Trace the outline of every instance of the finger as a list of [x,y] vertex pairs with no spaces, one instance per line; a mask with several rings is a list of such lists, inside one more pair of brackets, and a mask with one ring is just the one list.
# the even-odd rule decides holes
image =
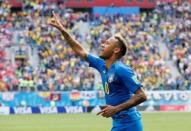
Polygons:
[[53,17],[57,17],[53,9],[52,11]]
[[58,30],[60,28],[57,24],[53,23],[49,23],[49,25],[50,25],[57,28]]
[[52,18],[51,23],[52,23],[56,25],[60,24],[59,23],[57,20],[53,19]]
[[58,23],[60,19],[58,17],[53,10],[52,12],[54,20],[54,21]]
[[48,23],[55,23],[55,20],[54,19],[50,19],[49,21],[48,19]]
[[56,27],[58,26],[53,23],[49,23],[49,25]]
[[53,9],[52,13],[54,18],[57,20],[61,21],[60,17],[56,14],[55,13]]
[[48,21],[48,25],[49,24],[53,26],[59,27],[60,25],[58,21],[56,21],[53,17],[52,19]]
[[111,114],[108,112],[104,112],[102,115],[102,116],[107,118],[111,117]]
[[98,112],[97,115],[103,114],[104,113],[103,109],[102,111]]
[[97,113],[97,115],[99,115],[105,112],[107,107],[107,105],[104,109]]
[[99,114],[103,115],[103,112],[104,114],[107,110],[107,108],[104,108],[103,110],[97,113],[97,115],[101,115]]
[[64,26],[61,24],[61,19],[56,15],[54,13],[54,17],[51,21],[53,22],[51,23],[54,23],[60,26]]
[[108,118],[110,115],[106,112],[105,112],[101,114],[102,116]]
[[50,20],[49,22],[48,20],[48,24],[52,25],[56,25],[56,22],[54,20]]

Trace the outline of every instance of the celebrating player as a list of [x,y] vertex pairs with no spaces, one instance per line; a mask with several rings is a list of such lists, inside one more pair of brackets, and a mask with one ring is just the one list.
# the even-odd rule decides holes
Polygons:
[[126,43],[124,39],[119,35],[115,35],[111,37],[103,43],[101,43],[101,50],[99,53],[99,57],[93,55],[89,53],[82,47],[80,43],[73,38],[66,30],[62,24],[60,19],[53,13],[53,17],[49,24],[58,29],[62,34],[68,43],[75,53],[75,54],[79,56],[88,62],[90,66],[98,70],[101,75],[103,85],[105,93],[105,97],[107,106],[101,111],[96,115],[101,115],[107,118],[112,116],[113,124],[112,131],[142,131],[143,129],[140,113],[137,110],[135,106],[145,101],[147,98],[142,88],[142,86],[137,79],[132,69],[127,65],[123,64],[120,60],[126,53]]

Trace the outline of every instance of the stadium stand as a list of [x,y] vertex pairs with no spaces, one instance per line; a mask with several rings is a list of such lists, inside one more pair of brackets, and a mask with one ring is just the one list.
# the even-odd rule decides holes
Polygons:
[[[188,3],[177,4],[179,3],[158,3],[152,13],[148,13],[144,12],[139,14],[133,15],[115,14],[109,15],[107,14],[103,16],[98,14],[94,14],[87,12],[75,12],[65,9],[64,5],[54,3],[24,1],[22,5],[22,11],[12,11],[9,2],[2,1],[0,11],[0,57],[0,91],[70,91],[74,89],[79,90],[95,90],[98,82],[95,79],[95,72],[88,68],[88,65],[77,57],[74,54],[64,41],[64,39],[59,32],[54,33],[54,29],[50,27],[47,23],[51,16],[51,11],[55,10],[63,20],[63,24],[70,33],[74,35],[76,39],[82,42],[92,52],[96,54],[99,50],[99,43],[103,41],[114,33],[120,33],[125,37],[128,42],[128,51],[123,61],[134,68],[140,81],[142,82],[146,90],[191,90],[191,45],[190,41],[191,33],[191,5]],[[172,71],[166,63],[166,59],[172,60],[176,63],[175,67],[180,72],[180,76],[176,77],[172,76]],[[84,34],[81,33],[81,29],[80,22],[87,23],[89,32]],[[163,44],[168,48],[169,55],[160,53],[160,45]]]

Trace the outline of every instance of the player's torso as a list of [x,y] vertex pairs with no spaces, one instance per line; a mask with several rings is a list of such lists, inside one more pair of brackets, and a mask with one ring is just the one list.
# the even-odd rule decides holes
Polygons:
[[110,68],[110,69],[106,70],[108,69],[103,65],[100,72],[101,74],[103,86],[105,93],[106,103],[110,105],[117,105],[126,101],[132,96],[132,94],[125,86],[122,80],[118,74],[118,68],[121,63],[122,62],[117,62],[113,64],[112,64]]

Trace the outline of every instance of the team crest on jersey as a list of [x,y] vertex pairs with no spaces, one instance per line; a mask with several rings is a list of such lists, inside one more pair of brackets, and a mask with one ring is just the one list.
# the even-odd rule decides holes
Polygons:
[[136,75],[133,75],[132,78],[136,84],[139,84],[140,83],[139,80],[138,80]]
[[111,74],[109,77],[108,81],[109,83],[113,82],[114,78],[114,74]]

